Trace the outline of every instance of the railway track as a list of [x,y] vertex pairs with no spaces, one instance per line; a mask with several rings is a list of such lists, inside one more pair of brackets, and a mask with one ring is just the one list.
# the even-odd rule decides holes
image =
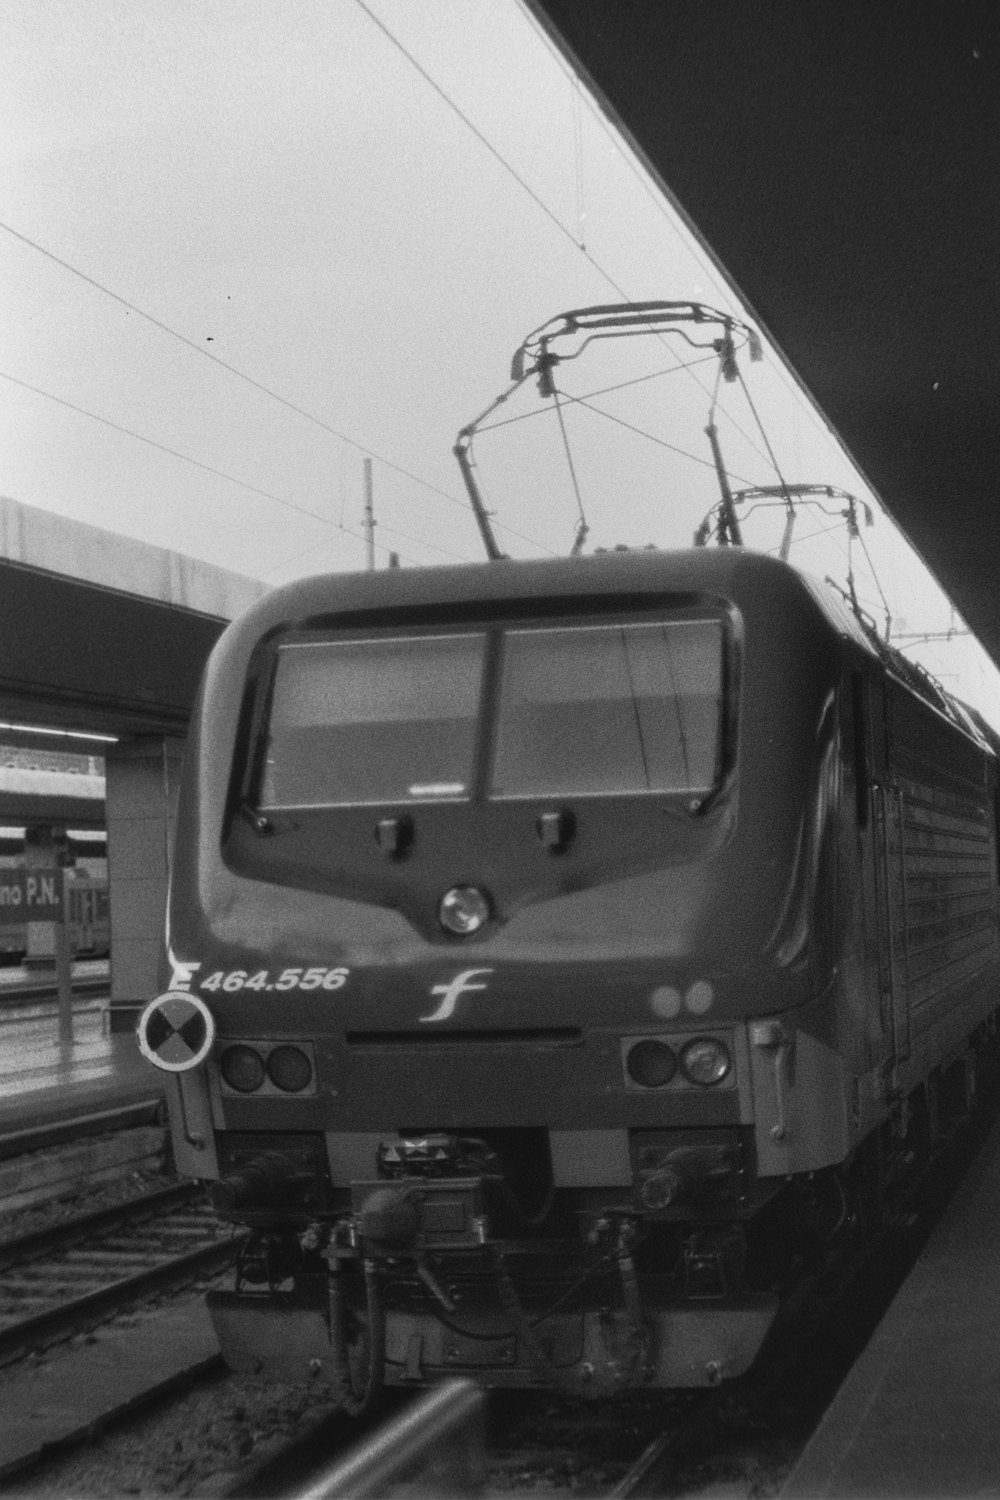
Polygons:
[[[0,967],[0,1013],[37,1002],[57,998],[58,988],[52,972],[30,971],[21,967]],[[109,966],[107,960],[86,960],[72,964],[72,991],[75,998],[109,993]]]
[[485,1456],[486,1483],[490,1494],[542,1491],[625,1497],[662,1493],[662,1479],[680,1455],[694,1444],[726,1394],[723,1387],[700,1391],[632,1393],[591,1406],[580,1402],[522,1400],[520,1412],[508,1402],[492,1400]]
[[0,1244],[0,1367],[102,1323],[127,1307],[221,1269],[233,1259],[239,1243],[208,1208],[192,1184],[170,1186],[114,1206],[79,1215]]
[[[493,1393],[488,1402],[488,1435],[481,1454],[481,1490],[491,1495],[562,1492],[625,1498],[697,1492],[724,1483],[729,1494],[751,1494],[787,1473],[836,1389],[877,1326],[995,1118],[998,1106],[994,1077],[990,1102],[970,1127],[944,1142],[916,1189],[897,1205],[880,1240],[804,1277],[786,1303],[772,1338],[749,1374],[710,1391],[634,1394],[591,1406],[522,1392]],[[297,1500],[411,1493],[415,1464],[431,1472],[452,1440],[442,1415],[441,1429],[425,1428],[420,1447],[402,1442],[409,1409],[404,1408],[363,1441],[330,1462],[332,1428],[325,1428],[328,1489],[311,1473],[305,1448],[296,1445],[301,1483],[284,1455],[253,1482],[248,1475],[225,1493]],[[396,1451],[404,1456],[397,1472],[388,1472],[384,1455]]]
[[697,1434],[710,1424],[721,1393],[715,1390],[637,1402],[605,1403],[598,1412],[580,1405],[538,1415],[538,1395],[513,1404],[536,1410],[537,1436],[515,1435],[508,1430],[510,1401],[499,1393],[477,1392],[471,1382],[458,1380],[415,1393],[389,1392],[380,1418],[375,1412],[360,1423],[352,1423],[340,1413],[317,1414],[307,1429],[277,1453],[233,1476],[221,1494],[243,1500],[347,1500],[417,1494],[505,1494],[569,1492],[617,1499],[661,1494],[675,1455],[697,1440]]
[[[484,1491],[493,1495],[566,1492],[623,1497],[662,1494],[694,1494],[722,1483],[732,1495],[774,1490],[792,1464],[839,1381],[865,1343],[930,1228],[951,1191],[996,1112],[986,1108],[971,1131],[944,1145],[925,1182],[926,1192],[897,1205],[886,1243],[874,1259],[861,1256],[809,1278],[787,1305],[777,1337],[748,1375],[713,1390],[693,1393],[650,1392],[596,1405],[554,1399],[542,1392],[495,1392],[486,1403],[488,1437],[479,1445]],[[222,1461],[214,1493],[250,1498],[315,1496],[317,1469],[348,1474],[352,1488],[329,1494],[412,1494],[413,1463],[432,1473],[438,1463],[454,1461],[455,1436],[431,1426],[422,1452],[399,1429],[421,1394],[394,1390],[368,1424],[351,1423],[322,1400],[290,1418],[264,1445],[254,1442],[250,1465]],[[188,1369],[172,1373],[168,1385],[145,1389],[150,1333],[137,1329],[143,1390],[101,1412],[100,1425],[113,1424],[133,1409],[218,1369],[200,1343]],[[380,1489],[359,1489],[358,1449],[367,1446]],[[81,1247],[91,1242],[80,1222],[31,1239],[31,1246],[77,1234]],[[411,1468],[387,1479],[385,1460],[388,1452],[398,1452]],[[93,1418],[78,1417],[77,1436],[94,1432]],[[164,1323],[174,1318],[173,1303],[151,1315]],[[98,1228],[102,1238],[114,1216],[105,1214]],[[0,1274],[6,1277],[4,1257],[11,1245],[0,1248]]]

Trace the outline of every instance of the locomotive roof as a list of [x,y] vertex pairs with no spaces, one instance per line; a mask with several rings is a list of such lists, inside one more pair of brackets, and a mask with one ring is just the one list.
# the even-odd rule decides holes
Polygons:
[[876,660],[973,738],[994,747],[999,741],[921,670],[879,639],[874,626],[863,627],[837,589],[770,556],[739,547],[705,547],[663,551],[651,547],[545,559],[483,561],[468,564],[315,575],[277,587],[251,608],[224,633],[223,640],[260,638],[284,627],[338,623],[388,612],[408,614],[474,605],[521,603],[529,610],[533,601],[605,596],[619,608],[652,607],[663,594],[723,598],[740,607],[769,596],[780,619],[790,607],[821,618],[835,634]]
[[667,594],[722,597],[737,603],[762,593],[810,600],[835,630],[875,656],[879,654],[851,612],[830,587],[769,556],[739,548],[698,548],[664,551],[650,549],[618,550],[578,557],[482,562],[458,565],[319,575],[300,579],[275,589],[242,617],[265,632],[285,623],[386,610],[446,609],[450,605],[483,604],[595,595],[623,601]]

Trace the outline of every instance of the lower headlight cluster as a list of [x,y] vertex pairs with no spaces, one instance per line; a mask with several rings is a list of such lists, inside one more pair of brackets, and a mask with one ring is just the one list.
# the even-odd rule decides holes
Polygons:
[[641,1086],[650,1088],[661,1087],[670,1082],[677,1070],[676,1056],[670,1045],[655,1039],[648,1039],[639,1042],[628,1051],[626,1058],[626,1068],[630,1078]]
[[728,1049],[720,1039],[712,1036],[699,1036],[673,1046],[661,1038],[644,1038],[627,1047],[624,1060],[627,1077],[640,1087],[652,1089],[661,1088],[672,1082],[679,1070],[682,1080],[701,1087],[712,1087],[722,1082],[730,1073],[732,1064]]
[[289,1044],[268,1045],[239,1043],[225,1046],[219,1054],[219,1066],[222,1079],[229,1088],[241,1094],[255,1093],[270,1083],[278,1092],[298,1094],[309,1088],[314,1076],[312,1061],[304,1048]]
[[687,1043],[680,1053],[680,1070],[690,1082],[704,1086],[711,1086],[720,1083],[730,1071],[731,1062],[727,1047],[715,1037],[698,1037]]
[[219,1058],[221,1076],[229,1086],[238,1092],[247,1093],[256,1091],[264,1081],[266,1072],[263,1058],[256,1049],[242,1044],[224,1048]]

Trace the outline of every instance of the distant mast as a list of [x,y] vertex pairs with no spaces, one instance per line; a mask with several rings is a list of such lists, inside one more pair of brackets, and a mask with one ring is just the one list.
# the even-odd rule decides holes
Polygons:
[[373,507],[372,459],[368,457],[364,458],[365,501],[364,516],[364,533],[366,549],[366,570],[375,571],[374,532],[375,525]]

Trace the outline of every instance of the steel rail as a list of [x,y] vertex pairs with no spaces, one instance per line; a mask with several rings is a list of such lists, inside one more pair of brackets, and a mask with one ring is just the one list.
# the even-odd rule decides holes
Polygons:
[[134,1302],[147,1298],[152,1294],[182,1284],[200,1274],[223,1269],[236,1256],[238,1245],[236,1240],[201,1248],[111,1283],[0,1330],[0,1365],[8,1364],[42,1345],[48,1344],[105,1320]]
[[122,1131],[146,1124],[164,1125],[165,1109],[163,1098],[157,1094],[105,1110],[68,1115],[0,1135],[0,1162],[92,1136]]
[[[13,985],[9,987],[0,987],[0,1010],[56,999],[58,995],[58,989],[55,982],[43,981],[35,985],[27,984]],[[109,990],[108,975],[100,977],[74,979],[71,988],[74,999],[83,996],[107,994]]]
[[182,1182],[120,1203],[82,1214],[21,1236],[0,1241],[0,1272],[60,1249],[69,1248],[86,1240],[103,1230],[123,1224],[143,1223],[165,1209],[192,1199],[201,1191],[195,1183]]
[[723,1396],[723,1390],[715,1388],[693,1394],[689,1407],[673,1426],[653,1439],[608,1492],[612,1500],[631,1500],[635,1497],[663,1495],[671,1470],[685,1446],[694,1441],[712,1419]]
[[362,1500],[389,1495],[396,1488],[417,1481],[419,1494],[466,1496],[485,1493],[486,1467],[484,1420],[486,1393],[472,1381],[455,1378],[433,1388],[392,1420],[358,1443],[352,1451],[325,1466],[304,1486],[286,1493],[284,1500]]

